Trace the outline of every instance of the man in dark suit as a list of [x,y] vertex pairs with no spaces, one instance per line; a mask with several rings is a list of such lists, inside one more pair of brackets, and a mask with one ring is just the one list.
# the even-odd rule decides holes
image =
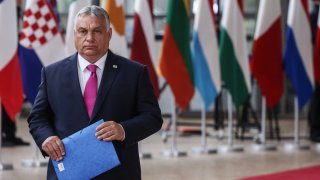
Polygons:
[[[141,173],[137,142],[143,139],[158,131],[161,127],[163,122],[158,103],[153,91],[149,78],[146,66],[139,64],[135,62],[114,54],[109,49],[109,44],[112,34],[108,15],[102,7],[94,6],[88,6],[79,11],[75,20],[75,29],[74,34],[77,53],[63,60],[43,68],[42,73],[42,79],[39,89],[32,111],[28,120],[29,124],[30,132],[42,152],[44,156],[49,156],[54,160],[62,160],[64,154],[73,152],[65,152],[62,139],[99,120],[104,118],[105,122],[97,128],[96,137],[100,140],[113,142],[120,161],[121,165],[94,178],[94,179],[127,180],[141,179]],[[86,99],[87,86],[92,76],[96,76],[97,90],[95,100],[88,102]],[[49,160],[47,179],[57,179],[51,162]],[[96,70],[94,73],[86,66],[94,65]],[[95,106],[90,107],[90,103]]]

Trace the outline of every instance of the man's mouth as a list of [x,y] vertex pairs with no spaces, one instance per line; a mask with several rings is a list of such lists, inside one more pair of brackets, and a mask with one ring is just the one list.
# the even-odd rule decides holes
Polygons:
[[85,49],[91,49],[96,48],[96,46],[84,46]]

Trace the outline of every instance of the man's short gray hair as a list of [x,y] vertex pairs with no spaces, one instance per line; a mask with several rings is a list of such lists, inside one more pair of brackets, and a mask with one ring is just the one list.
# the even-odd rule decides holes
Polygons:
[[74,29],[76,29],[76,23],[79,17],[87,15],[95,16],[101,18],[105,19],[107,28],[108,30],[110,27],[110,21],[108,13],[101,7],[100,6],[92,5],[91,6],[87,6],[83,8],[79,11],[75,17],[74,25]]

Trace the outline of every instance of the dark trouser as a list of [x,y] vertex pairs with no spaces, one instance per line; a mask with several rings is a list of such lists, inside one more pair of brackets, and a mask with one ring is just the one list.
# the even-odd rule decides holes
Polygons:
[[310,103],[308,118],[310,130],[310,137],[311,141],[316,142],[320,142],[320,111],[319,113],[320,105],[320,85],[316,86],[316,89]]
[[16,128],[15,122],[12,121],[5,110],[3,106],[1,107],[2,109],[1,108],[2,116],[2,138],[5,138],[7,140],[12,140],[16,138],[15,136]]

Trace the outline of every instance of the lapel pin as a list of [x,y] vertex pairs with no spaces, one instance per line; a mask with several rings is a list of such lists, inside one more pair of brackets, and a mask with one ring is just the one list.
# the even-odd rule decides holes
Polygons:
[[113,68],[117,69],[118,68],[117,65],[113,65]]

